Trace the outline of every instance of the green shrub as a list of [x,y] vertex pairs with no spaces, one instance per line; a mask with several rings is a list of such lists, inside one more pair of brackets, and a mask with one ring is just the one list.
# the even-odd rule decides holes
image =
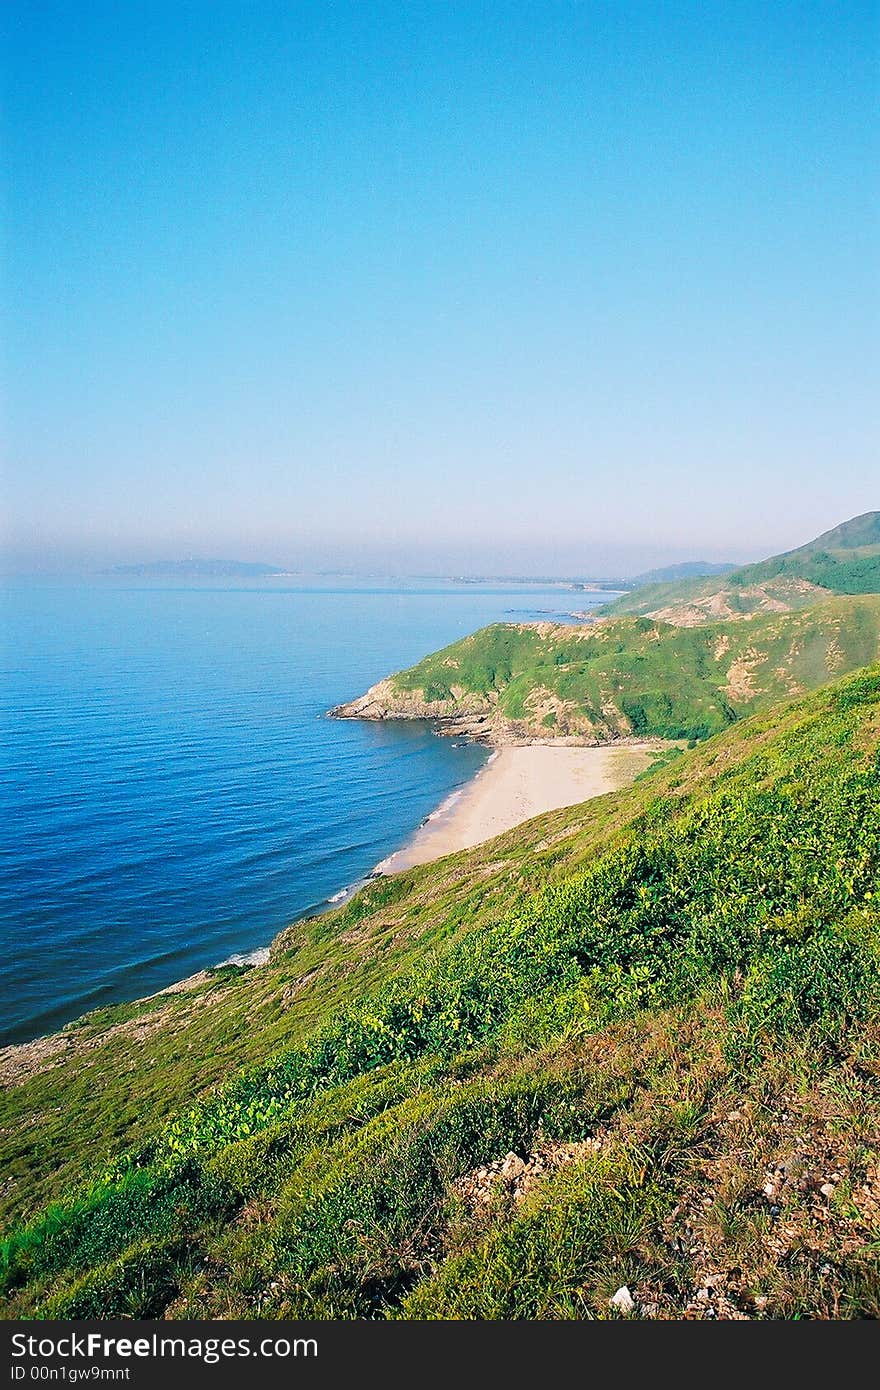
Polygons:
[[117,1183],[100,1185],[72,1205],[51,1207],[42,1219],[7,1239],[0,1250],[0,1287],[9,1289],[31,1278],[51,1276],[62,1270],[75,1270],[104,1262],[149,1235],[155,1237],[179,1232],[228,1215],[237,1205],[237,1196],[226,1184],[190,1161],[166,1172],[135,1171]]
[[861,1019],[876,1011],[880,1000],[880,969],[876,960],[859,945],[822,930],[805,941],[781,942],[772,953],[761,956],[752,967],[746,979],[741,999],[734,1015],[752,1038],[768,1035],[801,1035],[807,1028],[824,1039],[834,1039],[855,1019]]
[[181,1239],[157,1243],[145,1242],[130,1251],[122,1258],[99,1267],[52,1296],[39,1309],[38,1316],[49,1320],[140,1319],[158,1318],[178,1291],[183,1277],[191,1271],[191,1256],[186,1244]]

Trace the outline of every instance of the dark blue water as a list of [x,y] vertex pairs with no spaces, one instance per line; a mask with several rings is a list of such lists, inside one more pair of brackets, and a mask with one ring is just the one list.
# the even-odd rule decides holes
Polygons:
[[436,737],[426,726],[330,721],[325,710],[360,693],[374,681],[488,622],[585,608],[608,597],[554,588],[394,584],[283,587],[280,581],[233,589],[126,586],[109,581],[91,586],[10,586],[4,594],[2,718],[5,750],[0,771],[0,1041],[22,1040],[51,1030],[89,1009],[153,992],[196,970],[266,945],[286,923],[321,906],[405,842],[426,815],[483,764],[486,749]]

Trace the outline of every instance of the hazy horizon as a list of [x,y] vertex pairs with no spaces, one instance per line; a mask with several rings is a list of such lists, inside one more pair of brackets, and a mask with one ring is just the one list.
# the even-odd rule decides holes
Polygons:
[[431,3],[206,5],[12,4],[4,7],[5,94],[3,568],[55,573],[190,555],[375,572],[628,575],[684,559],[740,562],[794,547],[878,502],[876,203],[878,10],[872,6],[670,3],[450,6]]
[[495,578],[628,579],[654,568],[694,560],[716,563],[742,563],[763,557],[758,551],[739,548],[716,553],[707,547],[630,546],[502,547],[427,549],[423,547],[379,547],[372,551],[330,546],[269,551],[260,547],[229,544],[219,548],[188,549],[159,543],[140,547],[83,552],[58,546],[39,552],[0,552],[0,573],[8,577],[83,577],[106,574],[118,567],[191,562],[264,563],[295,575],[351,575],[357,578],[384,577],[418,578],[483,577]]
[[204,536],[197,543],[160,538],[85,547],[60,539],[42,547],[0,547],[0,574],[12,577],[51,575],[81,577],[102,574],[118,566],[211,561],[230,563],[264,563],[299,575],[348,574],[358,577],[491,577],[629,579],[647,571],[690,561],[744,564],[795,548],[850,517],[829,515],[809,534],[793,533],[793,527],[779,528],[780,541],[767,545],[666,544],[621,540],[562,540],[543,544],[527,540],[506,545],[492,540],[451,543],[387,541],[369,544],[356,540],[260,543],[232,535]]

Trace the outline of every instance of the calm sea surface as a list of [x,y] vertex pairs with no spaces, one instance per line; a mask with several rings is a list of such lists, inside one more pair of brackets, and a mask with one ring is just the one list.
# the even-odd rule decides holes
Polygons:
[[89,586],[11,584],[3,591],[3,757],[0,769],[0,1042],[24,1040],[55,1028],[89,1009],[153,992],[197,970],[265,946],[286,923],[321,906],[407,840],[426,815],[483,764],[486,749],[435,737],[426,726],[331,721],[324,712],[393,671],[490,621],[581,610],[608,597],[553,587],[443,584],[262,581],[249,587],[172,587],[110,580]]

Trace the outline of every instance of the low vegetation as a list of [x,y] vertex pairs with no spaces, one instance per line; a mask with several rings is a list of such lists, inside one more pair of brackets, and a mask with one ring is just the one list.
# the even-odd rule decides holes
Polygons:
[[[880,1316],[880,698],[880,666],[874,665],[817,692],[755,714],[661,765],[626,791],[542,817],[481,848],[369,886],[338,911],[285,932],[265,969],[206,979],[156,1005],[107,1011],[44,1045],[8,1054],[4,1121],[7,1228],[1,1272],[9,1317],[591,1318],[819,1318]],[[873,611],[850,600],[849,615]]]

